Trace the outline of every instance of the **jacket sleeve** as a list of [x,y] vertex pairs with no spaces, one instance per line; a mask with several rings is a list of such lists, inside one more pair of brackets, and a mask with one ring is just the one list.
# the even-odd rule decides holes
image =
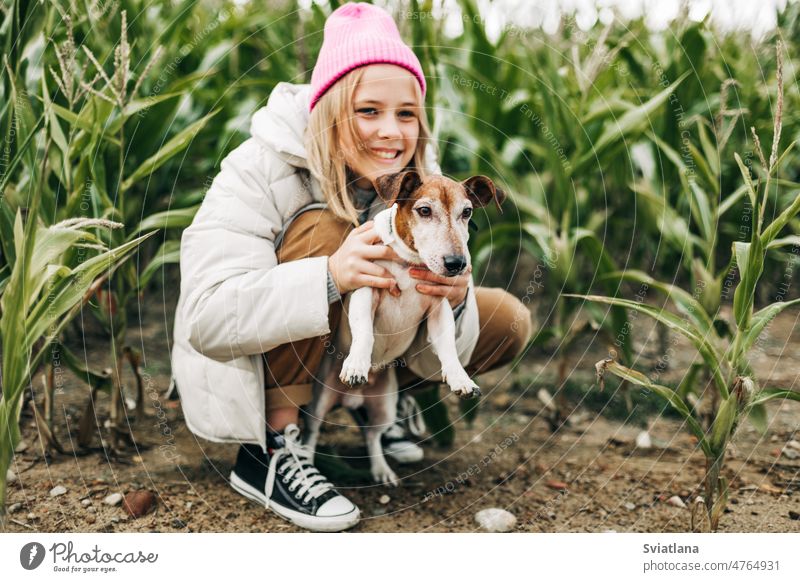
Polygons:
[[281,344],[329,333],[328,312],[327,257],[313,257],[278,264],[273,241],[282,224],[282,217],[268,183],[266,172],[266,149],[251,138],[235,150],[224,160],[192,224],[183,233],[181,245],[181,293],[185,295],[183,313],[189,332],[189,342],[195,350],[218,361],[227,361],[243,356],[266,352]]

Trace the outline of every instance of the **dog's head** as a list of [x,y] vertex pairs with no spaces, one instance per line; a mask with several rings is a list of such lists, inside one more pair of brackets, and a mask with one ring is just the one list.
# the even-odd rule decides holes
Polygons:
[[423,181],[416,171],[409,170],[398,173],[381,176],[376,181],[377,191],[388,207],[397,202],[398,208],[396,219],[397,235],[411,250],[415,252],[431,272],[443,276],[456,276],[464,272],[471,262],[467,244],[469,235],[468,224],[474,208],[482,207],[494,201],[499,209],[505,198],[505,193],[486,176],[474,176],[460,183],[440,175],[430,176]]

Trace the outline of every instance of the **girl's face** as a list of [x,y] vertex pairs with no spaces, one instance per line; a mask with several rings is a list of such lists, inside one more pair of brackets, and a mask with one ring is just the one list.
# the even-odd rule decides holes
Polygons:
[[414,156],[420,131],[418,112],[421,105],[418,101],[416,87],[418,83],[415,76],[405,68],[388,64],[374,64],[366,67],[362,78],[354,93],[352,108],[356,129],[367,148],[360,148],[354,144],[348,132],[344,130],[342,138],[345,162],[357,176],[356,185],[365,189],[373,186],[375,180],[381,175],[398,172],[405,168]]

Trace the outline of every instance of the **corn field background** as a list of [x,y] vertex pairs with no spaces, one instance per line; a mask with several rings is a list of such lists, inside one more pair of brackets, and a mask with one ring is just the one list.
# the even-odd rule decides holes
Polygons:
[[[362,531],[472,531],[475,511],[496,505],[515,513],[517,531],[792,531],[800,530],[800,394],[797,383],[800,252],[800,109],[800,2],[763,6],[748,30],[722,25],[714,8],[704,16],[691,2],[660,23],[607,2],[602,9],[555,12],[545,3],[446,1],[383,3],[422,62],[429,84],[426,103],[443,172],[458,179],[484,173],[510,193],[504,212],[476,213],[477,231],[470,240],[476,285],[505,287],[532,310],[537,332],[518,363],[479,381],[486,398],[467,408],[435,392],[419,395],[430,431],[424,464],[400,473],[404,483],[387,504],[379,501],[386,491],[363,480],[363,449],[356,430],[323,433],[333,460],[326,471],[363,509]],[[0,347],[3,351],[0,414],[0,510],[5,531],[283,531],[292,528],[257,508],[243,505],[225,482],[237,447],[198,442],[183,425],[179,402],[169,397],[169,351],[179,278],[180,240],[225,156],[249,137],[249,120],[279,82],[308,83],[327,16],[339,3],[100,0],[2,1],[0,78]],[[141,517],[122,510],[113,496],[139,491],[150,497]]]

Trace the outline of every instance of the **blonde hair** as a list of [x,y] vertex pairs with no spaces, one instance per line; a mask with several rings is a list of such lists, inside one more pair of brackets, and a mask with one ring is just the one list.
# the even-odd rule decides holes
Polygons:
[[[364,67],[359,67],[343,76],[319,100],[311,112],[305,138],[309,170],[319,182],[330,211],[343,220],[358,226],[359,213],[352,201],[350,189],[355,177],[347,166],[341,138],[346,131],[357,151],[364,151],[368,147],[359,136],[352,109],[355,91],[364,74]],[[424,179],[427,169],[424,164],[425,152],[431,133],[419,84],[414,82],[415,90],[420,107],[418,111],[419,135],[415,151],[409,167],[415,169]]]

